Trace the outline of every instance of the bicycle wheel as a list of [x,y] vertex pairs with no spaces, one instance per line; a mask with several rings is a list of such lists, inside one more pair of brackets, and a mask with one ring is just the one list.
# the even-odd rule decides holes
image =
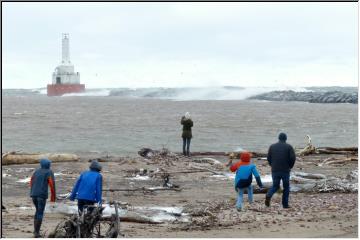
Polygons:
[[110,238],[117,238],[119,234],[120,230],[120,220],[118,207],[117,203],[114,203],[115,213],[116,214],[113,214],[109,217],[101,217],[100,219],[94,227],[92,236],[98,238],[103,238],[101,237]]

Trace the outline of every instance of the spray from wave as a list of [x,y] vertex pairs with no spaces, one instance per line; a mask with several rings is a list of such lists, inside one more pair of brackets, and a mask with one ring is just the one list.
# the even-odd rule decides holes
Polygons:
[[129,89],[114,89],[110,91],[110,96],[116,96],[128,98],[147,98],[166,99],[178,101],[203,100],[243,100],[256,95],[264,93],[278,90],[282,91],[286,90],[301,91],[311,91],[304,88],[291,88],[279,87],[275,88],[257,87],[231,87],[224,86],[226,87],[214,87],[192,88],[151,88]]
[[[174,88],[108,88],[86,89],[86,91],[82,93],[71,93],[63,95],[63,97],[111,97],[134,98],[164,99],[176,101],[219,100],[242,100],[250,98],[254,96],[275,91],[288,91],[290,90],[296,92],[325,92],[337,90],[343,92],[347,91],[350,92],[357,91],[357,88],[330,87],[308,87],[304,88],[300,87],[247,87],[225,86],[220,87],[196,87]],[[46,95],[48,89],[44,88],[38,88],[36,89],[3,89],[3,95],[10,95],[21,96],[30,95]]]
[[81,96],[96,97],[105,97],[110,95],[110,90],[108,89],[89,89],[84,92],[80,93],[71,93],[65,94],[61,97],[67,97],[76,96],[83,97]]

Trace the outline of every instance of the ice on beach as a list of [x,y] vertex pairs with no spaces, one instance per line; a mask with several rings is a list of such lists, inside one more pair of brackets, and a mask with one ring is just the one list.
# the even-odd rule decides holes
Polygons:
[[260,176],[262,182],[265,183],[269,182],[272,183],[272,176],[270,175],[266,175],[264,176]]
[[17,208],[20,210],[33,210],[36,208],[34,207],[21,206]]
[[47,204],[45,208],[45,212],[49,213],[53,213],[70,214],[75,214],[78,212],[78,208],[77,205],[70,205],[63,203],[56,203],[54,204]]
[[18,169],[13,170],[17,173],[28,172],[35,170],[33,169],[35,168],[20,168]]
[[226,180],[228,179],[230,180],[235,179],[235,174],[231,173],[225,173],[223,174],[217,174],[210,176],[213,177],[218,178]]
[[28,178],[21,179],[15,182],[24,183],[29,183],[31,179],[31,177],[26,177]]
[[156,222],[173,221],[177,220],[183,222],[188,222],[189,220],[188,216],[187,215],[182,213],[183,209],[182,207],[171,207],[153,206],[149,207],[139,206],[137,206],[132,208],[135,212],[139,212],[144,215],[148,217],[152,220]]
[[136,175],[136,176],[131,178],[127,178],[127,179],[134,180],[143,181],[148,180],[151,178],[148,176],[144,176]]
[[155,206],[151,207],[134,207],[134,209],[149,210],[162,211],[173,214],[181,214],[183,210],[181,207],[166,207]]
[[12,176],[11,175],[6,173],[3,173],[2,176],[3,178],[8,177]]

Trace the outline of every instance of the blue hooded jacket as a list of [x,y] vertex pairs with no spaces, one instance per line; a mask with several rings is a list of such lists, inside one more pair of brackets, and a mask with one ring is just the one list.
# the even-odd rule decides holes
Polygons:
[[90,167],[90,171],[86,171],[81,174],[76,183],[71,194],[70,199],[71,200],[78,199],[91,201],[101,203],[102,197],[102,175],[98,172],[101,170],[101,166],[96,162],[93,162]]
[[32,176],[30,182],[30,188],[31,186],[30,195],[32,197],[40,197],[46,199],[48,198],[48,185],[50,185],[51,191],[51,201],[55,201],[56,196],[55,185],[55,178],[53,172],[50,168],[51,162],[47,159],[42,159],[41,158],[40,163],[41,168],[37,169]]
[[257,183],[260,187],[263,187],[260,177],[260,176],[256,168],[255,164],[250,164],[246,165],[243,165],[238,168],[236,172],[235,181],[235,189],[238,188],[245,188],[251,185],[252,181],[252,175],[254,175],[256,179]]

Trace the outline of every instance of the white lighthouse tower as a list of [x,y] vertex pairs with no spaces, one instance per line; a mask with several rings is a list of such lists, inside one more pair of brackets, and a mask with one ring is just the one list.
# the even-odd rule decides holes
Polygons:
[[80,76],[79,72],[74,73],[74,66],[70,61],[70,53],[69,38],[69,34],[65,33],[63,34],[62,43],[62,60],[60,65],[56,67],[54,73],[53,72],[52,83],[55,84],[80,84]]
[[62,95],[66,93],[74,93],[81,92],[85,91],[85,85],[80,83],[80,76],[79,72],[74,72],[74,65],[71,63],[70,58],[69,33],[63,33],[62,40],[62,60],[60,65],[56,67],[52,75],[52,84],[48,84],[48,96],[57,96]]

